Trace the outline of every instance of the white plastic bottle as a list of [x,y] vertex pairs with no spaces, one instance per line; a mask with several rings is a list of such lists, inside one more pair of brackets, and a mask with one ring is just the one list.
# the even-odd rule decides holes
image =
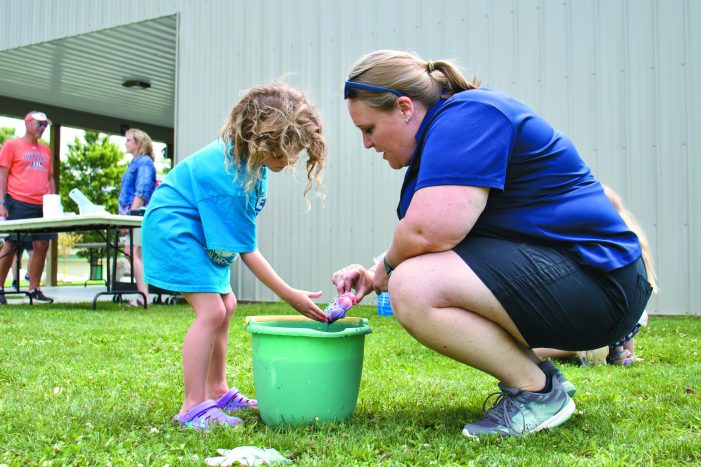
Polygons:
[[78,188],[74,188],[69,192],[69,196],[79,207],[82,206],[91,205],[92,203]]

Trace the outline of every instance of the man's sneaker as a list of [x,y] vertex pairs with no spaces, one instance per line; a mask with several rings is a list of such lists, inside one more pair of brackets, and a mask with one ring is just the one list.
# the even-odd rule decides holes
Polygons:
[[45,296],[41,290],[39,289],[35,289],[27,292],[28,296],[30,297],[32,301],[36,301],[44,303],[53,303],[54,299]]
[[11,288],[17,290],[19,288],[17,279],[15,279],[12,281]]
[[0,305],[5,305],[8,303],[6,298],[4,288],[0,288]]
[[462,431],[463,435],[473,438],[496,435],[508,436],[523,435],[558,426],[568,420],[575,410],[575,403],[567,394],[559,383],[552,382],[552,387],[549,393],[536,393],[506,386],[502,383],[498,383],[501,393],[495,393],[489,396],[483,405],[483,409],[492,396],[497,395],[497,399],[491,408],[486,411],[486,418],[480,421],[467,424]]
[[562,385],[562,386],[565,391],[570,397],[574,397],[576,392],[576,388],[574,384],[567,379],[553,363],[549,360],[545,360],[538,364],[539,368],[547,375],[551,377],[554,383],[556,382]]

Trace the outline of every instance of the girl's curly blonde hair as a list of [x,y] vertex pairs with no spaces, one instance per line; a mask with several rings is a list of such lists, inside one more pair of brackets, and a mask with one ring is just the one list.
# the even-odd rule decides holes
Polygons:
[[245,93],[241,100],[234,106],[221,131],[220,136],[228,148],[227,165],[236,169],[237,177],[241,169],[245,169],[244,191],[248,192],[254,189],[262,174],[263,161],[271,156],[277,159],[286,159],[292,164],[296,161],[300,152],[305,149],[308,157],[306,164],[308,183],[304,192],[304,198],[316,183],[315,192],[318,197],[323,197],[319,191],[323,178],[322,171],[326,156],[326,144],[322,134],[322,123],[317,111],[307,100],[302,92],[283,82],[256,85]]

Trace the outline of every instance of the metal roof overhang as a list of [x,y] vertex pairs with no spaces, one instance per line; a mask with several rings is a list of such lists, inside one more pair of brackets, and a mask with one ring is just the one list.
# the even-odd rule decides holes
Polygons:
[[[153,138],[172,144],[174,128],[178,15],[169,16],[27,46],[0,51],[0,114],[22,118],[30,110],[44,110],[55,123],[117,134],[127,127],[139,127],[150,133]],[[138,80],[150,83],[150,87],[146,89],[124,87],[122,83],[128,80]]]

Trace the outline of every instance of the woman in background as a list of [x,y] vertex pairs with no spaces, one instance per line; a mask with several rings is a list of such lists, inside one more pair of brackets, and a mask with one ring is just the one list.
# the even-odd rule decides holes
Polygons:
[[[148,134],[140,129],[133,128],[126,131],[126,152],[134,156],[122,178],[119,199],[119,214],[129,215],[131,211],[145,209],[156,187],[156,171],[154,163],[154,154],[152,141]],[[133,245],[131,245],[131,255],[133,263],[133,273],[138,291],[146,298],[144,303],[138,299],[128,303],[132,306],[147,306],[150,302],[148,287],[144,281],[143,270],[141,229],[133,229]]]

